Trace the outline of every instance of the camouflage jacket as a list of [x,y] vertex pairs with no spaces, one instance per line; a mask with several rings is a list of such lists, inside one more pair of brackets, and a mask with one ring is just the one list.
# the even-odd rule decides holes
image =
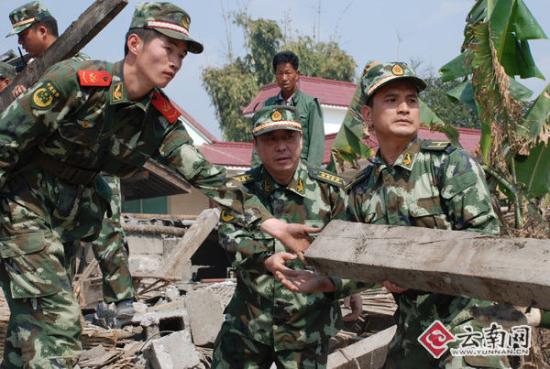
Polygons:
[[[303,93],[298,89],[292,97],[290,105],[296,108],[298,120],[302,124],[303,134],[303,145],[301,158],[311,165],[316,166],[321,166],[324,156],[325,148],[325,137],[323,116],[320,106],[319,101],[315,98]],[[266,100],[264,106],[277,105],[286,105],[286,103],[280,94]]]
[[[493,210],[483,171],[476,162],[462,150],[452,146],[447,142],[436,142],[414,139],[392,165],[387,165],[378,153],[371,161],[371,165],[364,169],[349,186],[349,212],[352,220],[373,224],[387,224],[455,230],[468,230],[492,234],[499,234],[499,223]],[[411,290],[394,296],[399,306],[398,331],[393,343],[400,346],[394,348],[412,361],[416,354],[429,361],[430,357],[418,343],[417,338],[436,318],[447,324],[454,320],[467,319],[466,307],[479,302],[476,300]],[[416,367],[431,367],[415,362]]]
[[[232,325],[237,327],[238,332],[264,344],[272,346],[276,351],[288,349],[299,349],[310,344],[317,344],[322,340],[327,339],[337,331],[341,316],[337,301],[339,297],[347,295],[356,287],[353,282],[333,277],[338,290],[333,293],[301,294],[292,292],[283,287],[264,267],[263,261],[268,255],[285,250],[283,245],[271,238],[258,234],[252,239],[233,226],[232,217],[222,214],[219,232],[221,245],[228,251],[237,251],[236,269],[238,282],[236,292],[226,310],[227,318],[233,320]],[[294,178],[288,186],[282,186],[275,182],[262,166],[257,167],[243,175],[238,177],[249,191],[257,196],[273,215],[288,222],[302,223],[321,228],[333,219],[342,219],[345,215],[346,199],[342,187],[342,179],[325,171],[309,168],[302,162],[297,168]],[[302,270],[305,266],[297,260],[291,267]]]
[[[15,175],[31,176],[43,173],[49,177],[61,179],[63,184],[90,187],[100,171],[116,176],[128,176],[135,172],[151,157],[171,168],[220,205],[241,214],[245,212],[249,221],[270,216],[262,205],[243,191],[241,186],[233,180],[227,181],[224,169],[210,164],[192,144],[192,140],[179,119],[179,112],[159,89],[155,89],[140,101],[136,102],[129,100],[123,79],[122,62],[114,64],[98,61],[84,61],[73,58],[52,66],[36,84],[7,108],[0,117],[0,189]],[[245,211],[243,205],[245,201],[252,206]],[[27,178],[27,182],[34,183],[34,178]],[[73,199],[60,199],[62,203]]]

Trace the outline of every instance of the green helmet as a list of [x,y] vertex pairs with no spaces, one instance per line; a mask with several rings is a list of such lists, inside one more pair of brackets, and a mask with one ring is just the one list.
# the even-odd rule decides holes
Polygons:
[[279,106],[276,105],[272,106],[267,106],[257,111],[252,118],[253,122],[253,136],[256,137],[275,130],[289,130],[302,132],[302,125],[295,119],[296,111],[294,107],[286,106]]
[[8,63],[0,61],[0,78],[11,79],[15,78],[16,74],[16,72],[15,67]]
[[40,1],[32,1],[21,6],[12,11],[9,15],[9,18],[12,24],[13,29],[6,37],[18,34],[27,29],[37,22],[47,19],[54,19],[48,10],[48,9],[43,6]]
[[377,62],[372,62],[366,67],[361,80],[361,87],[366,101],[369,101],[378,89],[390,82],[397,80],[407,80],[414,84],[419,91],[426,89],[426,83],[416,75],[414,71],[406,63],[400,62],[393,62],[384,64]]
[[203,45],[190,37],[189,30],[191,19],[187,12],[172,3],[166,2],[154,2],[141,4],[136,7],[131,23],[130,29],[141,28],[153,29],[171,38],[185,41],[189,52],[198,54],[204,50]]

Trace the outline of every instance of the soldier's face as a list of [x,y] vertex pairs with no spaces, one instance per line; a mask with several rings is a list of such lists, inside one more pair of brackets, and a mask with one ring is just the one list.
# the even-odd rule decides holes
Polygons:
[[297,167],[300,157],[302,149],[302,132],[286,130],[276,130],[262,135],[255,138],[255,147],[258,155],[267,171],[275,178],[287,177],[292,178]]
[[175,76],[180,69],[184,58],[188,52],[184,41],[173,39],[163,36],[153,38],[145,43],[141,42],[136,49],[136,66],[142,80],[150,84],[152,88],[156,87],[161,88],[165,87]]
[[11,82],[10,79],[2,77],[0,77],[0,93],[4,91],[5,89],[9,84]]
[[25,50],[33,57],[37,57],[42,55],[48,48],[48,44],[46,40],[47,34],[47,29],[42,25],[36,25],[26,29],[18,34],[18,41]]
[[368,123],[372,123],[372,126],[379,139],[411,139],[416,135],[420,125],[420,116],[418,96],[417,91],[415,86],[409,82],[405,81],[397,81],[382,87],[376,92],[372,99],[372,106],[364,106],[362,110],[364,120]]
[[284,97],[290,97],[296,90],[299,77],[299,73],[293,66],[291,63],[282,63],[276,66],[276,83],[280,88],[282,92]]

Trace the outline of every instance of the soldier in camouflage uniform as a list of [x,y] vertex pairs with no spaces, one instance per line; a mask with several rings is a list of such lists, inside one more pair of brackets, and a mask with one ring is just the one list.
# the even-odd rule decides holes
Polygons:
[[[17,35],[18,41],[31,57],[35,58],[43,55],[48,49],[58,38],[58,26],[56,20],[40,1],[32,1],[21,6],[15,9],[8,15],[13,28],[11,32],[6,37]],[[27,86],[18,85],[11,91],[14,97],[21,95],[26,90]]]
[[[328,294],[320,293],[308,295],[288,291],[267,271],[263,261],[273,254],[284,251],[283,247],[277,240],[257,234],[255,238],[249,238],[233,225],[234,218],[222,212],[219,233],[221,245],[228,251],[237,252],[237,289],[226,310],[226,320],[216,340],[212,369],[238,369],[269,368],[274,361],[278,368],[326,368],[329,337],[336,333],[341,322],[341,316],[338,299],[349,294],[354,285],[347,280],[335,279],[339,287],[335,292]],[[263,164],[236,178],[252,193],[257,196],[273,215],[289,222],[303,223],[321,228],[331,220],[345,216],[346,199],[343,190],[343,179],[333,174],[307,165],[300,157],[302,142],[302,127],[295,117],[293,108],[281,106],[268,106],[255,113],[253,134],[256,150]],[[294,269],[303,270],[304,264],[297,260],[291,262]]]
[[3,368],[71,368],[75,365],[80,348],[80,310],[73,294],[65,263],[64,245],[78,240],[91,241],[97,237],[111,198],[109,186],[98,173],[103,172],[119,177],[133,174],[151,157],[168,166],[227,210],[233,212],[246,222],[243,226],[254,225],[261,221],[261,229],[282,238],[293,250],[308,246],[303,238],[308,228],[302,225],[289,225],[273,218],[257,199],[245,193],[238,182],[226,179],[224,170],[207,162],[194,146],[184,127],[178,119],[179,113],[162,91],[179,70],[187,52],[200,53],[204,47],[189,36],[190,18],[184,10],[170,3],[145,3],[136,8],[126,40],[126,57],[120,62],[66,60],[51,67],[38,82],[9,106],[0,117],[0,279],[11,312],[3,364]]
[[[386,224],[454,230],[467,230],[495,235],[499,235],[499,223],[493,210],[483,171],[475,161],[461,149],[455,147],[445,140],[436,142],[418,139],[417,135],[420,124],[418,93],[427,86],[405,63],[380,64],[375,62],[368,66],[361,83],[365,105],[362,109],[364,119],[373,129],[379,143],[379,150],[371,162],[349,185],[348,211],[351,220],[373,224]],[[474,299],[403,289],[386,280],[384,284],[394,295],[399,308],[396,314],[398,330],[392,342],[385,366],[386,369],[413,369],[510,368],[505,357],[452,357],[448,352],[439,359],[435,359],[418,343],[418,338],[435,320],[439,320],[455,334],[465,332],[464,328],[467,324],[480,331],[482,324],[473,318],[477,308],[490,307],[492,303]],[[324,285],[326,277],[284,270],[279,266],[271,268],[279,280],[294,291],[316,291],[311,285]],[[450,343],[450,347],[456,347],[456,343]]]
[[15,67],[8,63],[0,61],[0,93],[8,86],[15,77],[16,75]]
[[[133,314],[132,301],[134,297],[134,292],[128,262],[128,253],[124,243],[124,235],[120,221],[121,196],[120,191],[120,181],[117,177],[105,176],[106,181],[111,189],[112,197],[110,205],[112,216],[105,218],[100,236],[92,244],[92,249],[99,263],[103,278],[103,298],[106,303],[117,302],[117,313],[123,320],[127,320],[128,316]],[[41,56],[58,39],[58,31],[57,22],[46,7],[38,1],[32,1],[21,6],[12,11],[9,16],[13,29],[9,35],[18,35],[20,44],[34,57]],[[74,275],[75,258],[78,253],[80,240],[65,245],[65,254],[68,260],[66,264],[70,278]],[[18,96],[26,90],[26,86],[21,85],[14,88],[13,95]],[[88,56],[80,52],[72,58],[76,61],[89,60]]]
[[[375,224],[388,224],[454,230],[466,230],[494,235],[499,235],[499,223],[492,207],[490,196],[482,169],[467,153],[445,141],[430,141],[419,139],[417,135],[420,123],[418,93],[425,88],[425,84],[405,63],[373,64],[368,67],[361,81],[365,104],[362,109],[364,119],[373,129],[379,143],[379,150],[369,166],[352,182],[349,197],[349,207],[354,221]],[[402,289],[387,281],[385,285],[394,293],[398,307],[397,318],[398,330],[392,342],[385,368],[392,369],[464,368],[479,367],[508,368],[507,359],[495,357],[451,357],[449,352],[437,361],[418,343],[418,338],[435,320],[439,320],[455,334],[463,332],[462,327],[467,324],[476,325],[473,321],[472,308],[491,304],[480,300]]]

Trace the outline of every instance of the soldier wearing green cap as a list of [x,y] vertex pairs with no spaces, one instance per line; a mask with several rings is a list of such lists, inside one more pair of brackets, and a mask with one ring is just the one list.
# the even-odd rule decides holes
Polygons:
[[[110,205],[113,210],[111,217],[105,219],[103,227],[99,237],[91,244],[99,263],[103,278],[103,300],[108,303],[113,302],[117,304],[118,315],[125,318],[133,312],[132,305],[134,294],[133,286],[128,264],[128,254],[124,242],[124,234],[120,222],[120,210],[121,205],[120,186],[120,180],[116,177],[106,175],[105,180],[109,185],[113,194],[112,200]],[[9,16],[13,29],[9,35],[17,35],[19,42],[23,47],[33,58],[41,56],[51,47],[58,37],[58,28],[56,20],[45,6],[40,1],[35,1],[24,4],[12,11]],[[65,245],[66,253],[75,254],[78,248],[80,240]],[[19,85],[12,88],[12,94],[16,97],[25,92],[27,86]],[[74,56],[74,60],[88,60],[88,56],[81,52]],[[72,269],[73,263],[69,262],[67,267]],[[69,270],[71,276],[75,271]]]
[[[326,364],[329,338],[336,333],[341,324],[341,316],[338,300],[341,296],[348,295],[353,288],[349,281],[336,278],[339,288],[331,294],[319,293],[312,295],[290,292],[274,279],[264,265],[264,261],[274,258],[286,249],[276,240],[258,232],[252,237],[245,236],[235,224],[235,218],[222,212],[219,230],[220,243],[227,251],[238,252],[235,266],[237,273],[237,285],[235,293],[226,310],[226,320],[216,340],[212,369],[258,368],[269,368],[274,361],[278,368],[324,368]],[[260,165],[238,177],[249,192],[257,196],[273,215],[289,222],[302,223],[321,228],[331,220],[345,217],[346,198],[343,189],[344,182],[341,177],[309,165],[301,159],[303,132],[293,107],[281,106],[268,106],[256,112],[253,117],[254,146],[261,161]],[[302,271],[305,266],[301,261],[292,260],[292,267]]]
[[0,259],[0,279],[11,313],[4,353],[3,368],[74,368],[80,349],[80,310],[73,294],[65,265],[64,245],[77,240],[92,240],[97,237],[111,197],[109,187],[98,173],[103,172],[119,177],[133,174],[150,158],[165,164],[223,207],[239,216],[244,227],[260,225],[263,230],[283,239],[293,250],[308,246],[306,226],[288,224],[273,218],[257,199],[247,194],[237,182],[226,178],[224,170],[207,162],[194,146],[179,117],[180,113],[161,90],[175,77],[187,52],[198,53],[203,47],[189,36],[189,14],[171,3],[146,3],[138,7],[125,41],[126,55],[119,63],[70,59],[54,65],[30,88],[7,108],[0,116]]
[[[367,66],[361,80],[363,99],[362,113],[364,120],[375,133],[380,148],[369,165],[359,174],[349,186],[349,217],[355,221],[374,224],[385,224],[480,232],[495,235],[499,235],[499,223],[493,209],[484,174],[478,163],[461,149],[453,146],[447,141],[429,141],[418,138],[420,119],[418,93],[427,86],[407,64],[398,62],[384,64],[373,62]],[[471,325],[479,331],[480,325],[472,318],[475,308],[491,305],[491,302],[413,290],[405,290],[386,280],[384,284],[393,294],[399,307],[396,315],[398,330],[391,344],[385,369],[486,368],[509,368],[506,358],[496,357],[452,357],[449,352],[437,359],[421,346],[418,339],[427,328],[438,319],[454,334],[465,333],[464,326]],[[297,274],[284,271],[280,276],[295,290],[301,290],[291,281],[297,279]],[[316,276],[320,285],[323,278]]]
[[9,85],[15,76],[16,74],[15,67],[8,63],[0,61],[0,93]]

